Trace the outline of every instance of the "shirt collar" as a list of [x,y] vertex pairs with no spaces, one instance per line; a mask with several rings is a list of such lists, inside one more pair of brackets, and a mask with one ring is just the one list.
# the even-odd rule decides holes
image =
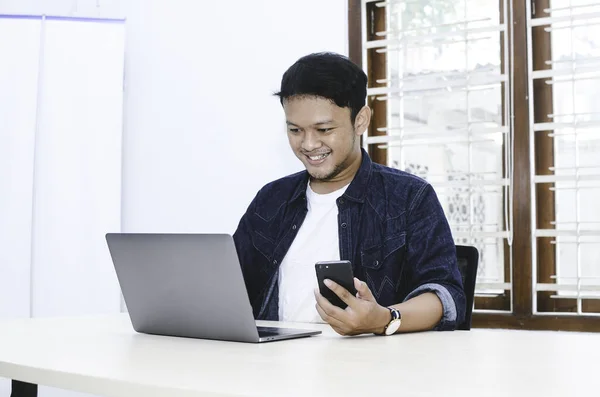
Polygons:
[[[360,167],[349,186],[346,190],[343,196],[344,197],[350,200],[362,203],[365,201],[366,194],[372,171],[372,162],[367,152],[362,147],[361,150],[362,158]],[[291,202],[293,202],[300,198],[306,198],[306,191],[309,179],[309,175],[307,171],[302,172],[302,181],[297,185],[293,195],[292,194]]]

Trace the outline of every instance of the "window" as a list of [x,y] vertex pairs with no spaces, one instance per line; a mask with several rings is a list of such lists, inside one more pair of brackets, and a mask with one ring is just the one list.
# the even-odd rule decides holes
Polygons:
[[554,0],[541,9],[537,7],[529,20],[535,44],[532,48],[532,63],[529,75],[534,94],[531,98],[530,106],[534,112],[530,128],[534,137],[534,155],[531,166],[535,171],[532,183],[537,200],[538,210],[534,212],[536,222],[533,243],[534,251],[537,255],[537,272],[535,278],[534,308],[539,312],[558,312],[580,314],[600,312],[600,215],[600,207],[597,203],[600,198],[600,76],[600,2],[587,0]]
[[600,4],[585,7],[591,0],[536,1],[506,0],[349,0],[350,57],[363,66],[369,77],[368,103],[373,110],[373,124],[362,141],[373,160],[426,178],[435,188],[449,220],[457,244],[475,245],[480,253],[475,303],[474,325],[519,328],[600,329],[600,210],[593,203],[600,199],[600,113],[600,102],[594,100],[600,84]]

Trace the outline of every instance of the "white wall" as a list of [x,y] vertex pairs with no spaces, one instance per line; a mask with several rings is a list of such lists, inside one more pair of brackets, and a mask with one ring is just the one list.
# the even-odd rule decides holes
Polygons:
[[282,73],[298,58],[310,52],[326,50],[347,53],[347,21],[346,0],[273,0],[199,1],[131,0],[127,11],[126,76],[123,213],[123,231],[201,232],[233,232],[241,215],[258,189],[271,180],[302,168],[287,145],[283,112],[277,98],[270,95],[278,89]]

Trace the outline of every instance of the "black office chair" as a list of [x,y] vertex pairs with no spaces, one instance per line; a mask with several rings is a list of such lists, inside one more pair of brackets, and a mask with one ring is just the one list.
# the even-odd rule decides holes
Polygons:
[[464,321],[456,327],[457,330],[471,330],[471,320],[474,301],[474,296],[477,272],[479,257],[479,253],[476,247],[470,246],[466,246],[456,245],[458,265],[462,278],[464,290],[466,298],[466,309]]
[[37,397],[38,385],[15,380],[13,380],[11,385],[12,389],[10,397]]

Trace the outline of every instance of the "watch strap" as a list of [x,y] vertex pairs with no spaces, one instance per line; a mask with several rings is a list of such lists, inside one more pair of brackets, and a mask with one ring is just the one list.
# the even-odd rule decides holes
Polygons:
[[377,334],[382,336],[386,335],[386,332],[388,328],[394,321],[399,320],[401,321],[401,316],[402,318],[400,311],[392,307],[388,307],[386,308],[390,311],[391,317],[391,318],[387,325],[384,328],[383,332],[381,334]]

